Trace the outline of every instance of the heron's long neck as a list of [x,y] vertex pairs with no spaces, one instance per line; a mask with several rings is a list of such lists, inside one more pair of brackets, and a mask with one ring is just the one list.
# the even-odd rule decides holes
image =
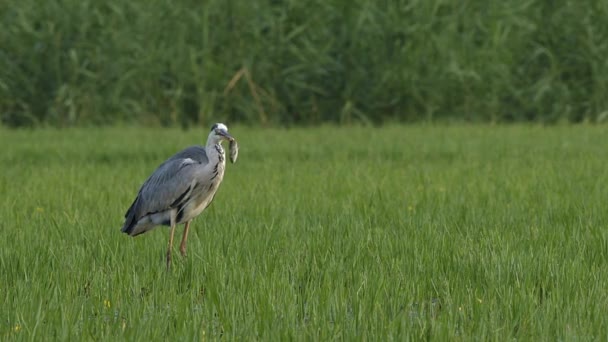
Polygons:
[[225,153],[219,141],[214,141],[210,138],[207,143],[206,148],[207,155],[211,161],[217,160],[221,163],[223,163],[225,159],[224,158]]

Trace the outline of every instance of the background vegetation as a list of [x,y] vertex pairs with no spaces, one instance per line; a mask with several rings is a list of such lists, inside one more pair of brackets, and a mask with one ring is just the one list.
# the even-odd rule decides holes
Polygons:
[[277,0],[255,1],[215,0],[200,1],[178,0],[61,0],[55,1],[11,0],[0,2],[0,114],[2,123],[11,126],[51,125],[64,126],[138,122],[153,125],[181,125],[214,121],[217,116],[231,122],[290,125],[297,124],[431,120],[510,121],[603,121],[608,114],[608,2],[601,0],[570,1],[566,0],[459,1],[439,0],[378,1],[372,0]]
[[146,176],[171,153],[202,138],[199,132],[174,129],[133,129],[0,130],[0,145],[13,147],[0,150],[0,300],[0,340],[218,340],[363,340],[376,341],[433,340],[604,341],[608,336],[608,239],[607,182],[608,141],[603,127],[586,125],[545,128],[529,126],[390,126],[381,130],[353,128],[293,129],[289,130],[232,128],[231,132],[240,140],[240,160],[229,168],[213,205],[193,223],[187,259],[175,254],[172,272],[166,273],[164,259],[169,230],[161,228],[133,239],[120,232],[122,217]]

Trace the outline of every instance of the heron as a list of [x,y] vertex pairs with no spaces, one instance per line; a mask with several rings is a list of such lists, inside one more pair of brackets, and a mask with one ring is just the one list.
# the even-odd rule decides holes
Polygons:
[[228,132],[227,126],[221,123],[217,123],[212,126],[205,146],[191,146],[175,154],[160,165],[142,185],[135,199],[125,214],[125,221],[121,231],[133,237],[149,231],[158,226],[162,225],[170,227],[170,233],[166,259],[167,270],[171,265],[171,258],[175,230],[177,225],[184,224],[184,230],[179,249],[182,256],[186,256],[186,244],[191,221],[205,210],[211,203],[224,177],[225,165],[225,153],[221,143],[225,140],[236,144],[235,140]]

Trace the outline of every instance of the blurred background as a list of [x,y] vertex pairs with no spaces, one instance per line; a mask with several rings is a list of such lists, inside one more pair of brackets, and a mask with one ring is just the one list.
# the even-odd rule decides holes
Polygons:
[[303,125],[432,121],[515,122],[600,122],[608,119],[608,1],[601,0],[523,0],[501,1],[471,0],[416,0],[402,1],[352,0],[261,0],[251,1],[217,0],[198,1],[186,0],[61,0],[55,1],[13,0],[0,2],[0,121],[5,127],[114,125],[187,126],[222,120],[244,124],[282,126]]

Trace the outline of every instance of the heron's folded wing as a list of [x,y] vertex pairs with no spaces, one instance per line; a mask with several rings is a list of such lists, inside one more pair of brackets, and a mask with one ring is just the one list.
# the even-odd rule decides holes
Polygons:
[[160,212],[177,207],[182,203],[188,199],[189,194],[197,184],[198,176],[203,164],[190,158],[172,158],[161,165],[155,171],[146,181],[140,190],[135,204],[134,211],[135,217],[138,219],[148,214]]

